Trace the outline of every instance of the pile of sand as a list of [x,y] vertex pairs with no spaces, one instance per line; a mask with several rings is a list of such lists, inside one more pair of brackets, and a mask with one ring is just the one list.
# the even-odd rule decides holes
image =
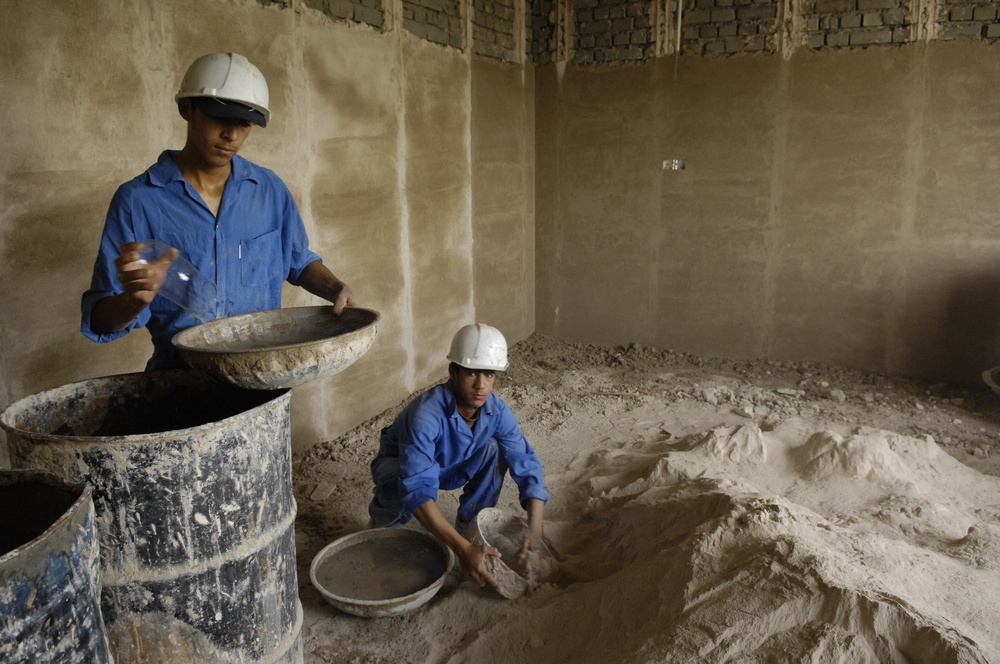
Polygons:
[[[299,545],[307,662],[874,662],[1000,662],[1000,479],[969,467],[954,456],[990,463],[995,419],[989,395],[945,395],[919,385],[817,367],[721,364],[669,353],[629,359],[648,350],[571,347],[534,336],[514,352],[514,365],[497,392],[510,403],[543,460],[552,498],[546,510],[546,533],[556,553],[540,586],[515,600],[505,600],[457,575],[428,606],[408,616],[370,620],[339,614],[307,586],[309,559],[324,543],[362,526],[369,487],[366,463],[377,445],[375,433],[398,408],[303,456],[298,465]],[[519,512],[513,485],[507,487],[500,508],[513,515]],[[445,494],[439,501],[447,515],[454,514],[455,496]],[[907,434],[874,425],[879,420]],[[948,452],[937,440],[949,438]]]

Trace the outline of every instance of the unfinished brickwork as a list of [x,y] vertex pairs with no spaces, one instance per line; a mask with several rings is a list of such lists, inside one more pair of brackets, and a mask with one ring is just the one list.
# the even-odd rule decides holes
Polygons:
[[[403,29],[422,39],[457,49],[471,48],[475,55],[516,64],[526,60],[537,65],[569,61],[580,64],[640,61],[680,52],[716,55],[781,52],[787,56],[796,48],[830,49],[890,46],[931,39],[973,39],[1000,42],[1000,0],[400,0]],[[385,16],[397,0],[298,0],[334,19],[366,24],[380,30],[390,29]],[[290,6],[297,0],[257,0],[263,4]]]
[[382,0],[305,0],[306,6],[318,10],[333,19],[344,20],[362,24],[366,24],[381,30],[385,24],[385,18]]
[[775,0],[693,0],[693,7],[683,15],[682,48],[687,52],[732,54],[746,52],[775,51],[780,4]]
[[951,39],[964,37],[977,38],[993,41],[1000,40],[1000,0],[943,0],[939,9],[937,39]]
[[464,34],[460,0],[403,0],[402,5],[403,27],[413,35],[435,43],[460,49],[464,47]]
[[516,62],[520,60],[516,51],[517,43],[515,28],[516,13],[514,4],[516,0],[472,0],[472,28],[474,52],[479,55],[509,62]]
[[909,0],[809,0],[804,5],[805,25],[808,46],[814,48],[829,47],[833,48],[901,44],[911,40],[911,14]]
[[643,60],[653,55],[655,47],[651,26],[651,6],[648,0],[576,0],[573,5],[576,19],[573,62],[590,63]]
[[542,65],[552,62],[555,49],[554,43],[556,24],[556,3],[552,0],[528,0],[528,10],[526,14],[526,27],[528,58],[533,64]]

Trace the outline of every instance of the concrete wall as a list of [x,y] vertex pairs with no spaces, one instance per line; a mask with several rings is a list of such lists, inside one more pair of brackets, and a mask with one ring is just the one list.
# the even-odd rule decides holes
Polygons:
[[[612,344],[635,342],[711,355],[823,361],[939,379],[976,382],[981,370],[1000,364],[1000,144],[1000,48],[985,42],[956,40],[869,49],[729,57],[669,56],[634,65],[606,67],[547,66],[536,70],[536,120],[537,330],[570,340]],[[661,170],[663,159],[684,159],[685,170]]]
[[[384,30],[335,19],[302,1],[184,0],[150,3],[121,0],[0,0],[0,78],[3,151],[0,155],[0,296],[0,407],[29,394],[89,377],[142,370],[152,346],[142,329],[112,344],[95,345],[79,334],[79,296],[87,288],[106,209],[115,188],[153,163],[162,149],[182,146],[185,128],[172,100],[185,67],[198,55],[215,50],[241,52],[261,68],[271,87],[272,124],[252,132],[242,154],[282,175],[298,201],[315,249],[352,287],[362,305],[379,310],[383,316],[373,350],[341,375],[296,389],[292,402],[294,446],[302,447],[344,431],[446,375],[445,351],[456,328],[474,320],[493,322],[515,342],[533,331],[533,136],[531,129],[533,78],[525,67],[476,58],[469,51],[437,45],[402,30],[401,2],[388,6]],[[302,290],[288,287],[284,306],[322,304]],[[489,214],[499,199],[505,202],[502,214]]]

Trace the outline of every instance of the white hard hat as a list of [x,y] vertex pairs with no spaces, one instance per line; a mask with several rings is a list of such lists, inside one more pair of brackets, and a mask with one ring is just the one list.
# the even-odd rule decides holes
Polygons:
[[497,329],[488,325],[476,323],[463,327],[454,336],[447,359],[467,369],[480,370],[505,371],[508,366],[507,343],[502,333]]
[[[233,114],[233,117],[243,117],[264,127],[270,119],[268,86],[260,70],[251,63],[243,56],[233,53],[212,53],[203,56],[194,61],[188,69],[183,79],[179,90],[175,97],[175,101],[185,98],[210,98],[224,103],[228,101],[244,105],[250,108],[250,115]],[[215,117],[225,117],[221,113]]]

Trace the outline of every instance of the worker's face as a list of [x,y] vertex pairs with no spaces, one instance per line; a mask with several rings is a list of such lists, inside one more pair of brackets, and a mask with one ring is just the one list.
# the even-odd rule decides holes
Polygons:
[[456,399],[460,408],[471,411],[482,407],[488,397],[493,391],[495,376],[495,372],[486,370],[472,370],[460,367],[456,370],[451,370],[451,378]]
[[193,148],[205,167],[222,167],[227,165],[237,153],[248,136],[253,126],[249,121],[238,119],[217,119],[204,114],[195,106],[189,103],[182,103],[179,109],[182,115],[188,122],[188,145]]

